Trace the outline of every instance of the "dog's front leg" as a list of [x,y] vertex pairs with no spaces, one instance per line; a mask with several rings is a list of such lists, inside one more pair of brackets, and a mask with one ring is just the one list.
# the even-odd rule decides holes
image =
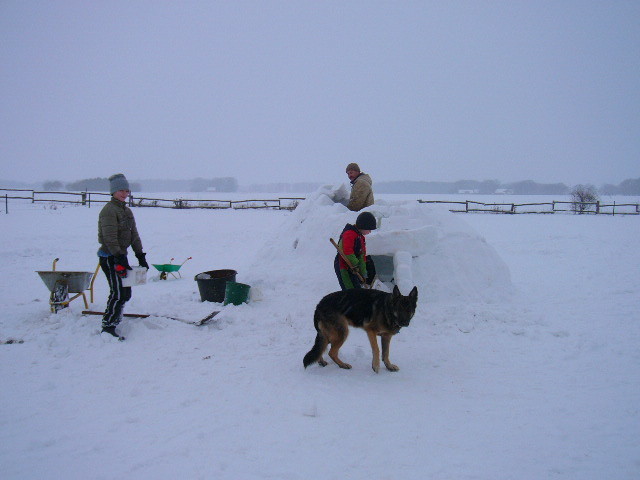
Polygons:
[[389,359],[390,343],[392,335],[388,334],[382,334],[381,336],[382,354],[382,358],[384,363],[386,367],[389,371],[398,371],[399,367],[391,363]]
[[377,373],[379,372],[380,364],[380,351],[378,345],[377,338],[375,332],[369,331],[371,330],[366,330],[369,341],[371,346],[373,359],[372,360],[372,369]]

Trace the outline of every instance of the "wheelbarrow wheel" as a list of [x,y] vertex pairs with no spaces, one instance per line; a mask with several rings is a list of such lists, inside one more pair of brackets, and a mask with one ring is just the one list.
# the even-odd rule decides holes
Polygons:
[[69,306],[68,302],[69,298],[68,286],[65,282],[57,281],[52,292],[51,291],[50,302],[52,313],[56,313],[60,310]]

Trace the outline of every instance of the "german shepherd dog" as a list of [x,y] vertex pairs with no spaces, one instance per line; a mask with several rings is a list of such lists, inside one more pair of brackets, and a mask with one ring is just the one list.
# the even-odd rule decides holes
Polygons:
[[391,363],[389,359],[390,342],[393,335],[397,334],[402,327],[408,326],[416,310],[418,293],[417,286],[413,288],[408,296],[403,296],[396,285],[391,293],[370,289],[351,289],[332,293],[322,298],[315,309],[314,324],[317,334],[313,348],[304,356],[303,363],[305,368],[317,361],[323,368],[327,363],[322,356],[330,343],[329,357],[341,368],[348,369],[353,368],[338,357],[339,350],[346,340],[349,332],[349,325],[364,329],[367,334],[373,354],[372,368],[378,374],[380,366],[380,353],[376,336],[381,336],[382,359],[388,371],[398,371],[399,367]]

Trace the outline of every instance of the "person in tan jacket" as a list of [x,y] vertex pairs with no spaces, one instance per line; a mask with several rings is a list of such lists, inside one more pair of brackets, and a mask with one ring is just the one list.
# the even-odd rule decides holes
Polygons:
[[369,175],[361,172],[357,163],[350,163],[346,168],[346,172],[352,186],[350,198],[347,208],[352,211],[358,211],[374,203],[374,198],[372,188],[372,181]]

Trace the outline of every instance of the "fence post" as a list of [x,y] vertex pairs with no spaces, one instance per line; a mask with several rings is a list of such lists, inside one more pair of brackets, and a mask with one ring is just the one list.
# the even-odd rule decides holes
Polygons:
[[8,194],[5,194],[5,211],[7,215],[8,213]]
[[598,201],[600,200],[596,201],[596,214],[599,214],[600,212],[600,201]]
[[465,213],[468,213],[469,209],[469,201],[467,201],[469,200],[465,201]]
[[87,192],[85,191],[86,192],[82,192],[81,196],[82,200],[82,205],[85,206],[86,206]]

